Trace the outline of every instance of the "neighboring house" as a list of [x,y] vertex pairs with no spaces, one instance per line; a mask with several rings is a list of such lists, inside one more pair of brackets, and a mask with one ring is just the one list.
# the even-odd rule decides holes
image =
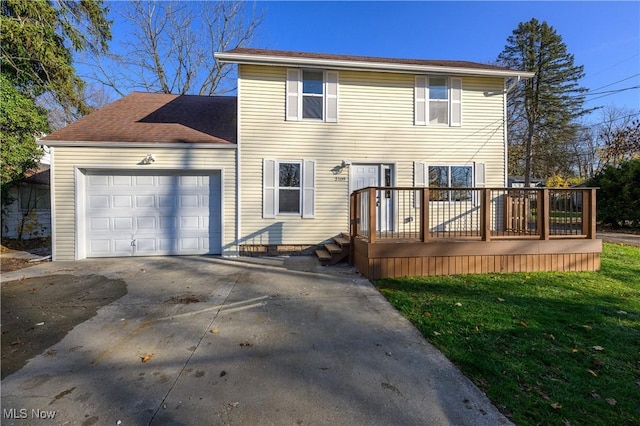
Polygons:
[[50,236],[51,226],[50,183],[50,172],[48,164],[41,164],[37,169],[27,171],[22,179],[10,188],[10,194],[15,201],[11,204],[3,207],[4,211],[2,226],[2,235],[6,238],[13,238],[30,239]]
[[[232,255],[259,252],[303,252],[349,229],[349,193],[365,186],[500,187],[507,186],[506,93],[512,80],[529,77],[533,74],[472,62],[412,60],[245,49],[215,54],[218,61],[238,64],[238,98],[134,93],[42,139],[52,150],[53,260],[81,259],[85,257],[201,253]],[[384,207],[388,200],[379,200],[381,225],[394,223],[394,210]]]

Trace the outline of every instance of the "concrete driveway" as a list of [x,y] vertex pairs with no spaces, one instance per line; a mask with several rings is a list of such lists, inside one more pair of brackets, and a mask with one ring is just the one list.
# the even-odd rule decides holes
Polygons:
[[376,289],[347,266],[320,267],[312,257],[231,260],[203,257],[109,259],[48,263],[4,274],[2,281],[55,274],[98,275],[127,282],[127,295],[99,309],[95,316],[72,329],[60,342],[2,381],[2,424],[144,425],[275,424],[321,424],[484,425],[509,424],[488,399],[386,302]]

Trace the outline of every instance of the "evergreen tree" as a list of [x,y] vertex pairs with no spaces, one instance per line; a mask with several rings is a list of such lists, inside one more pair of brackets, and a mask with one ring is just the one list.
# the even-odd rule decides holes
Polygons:
[[532,175],[544,178],[557,173],[566,174],[570,169],[571,143],[579,129],[576,119],[589,112],[583,108],[585,88],[581,87],[578,82],[584,75],[583,67],[574,65],[574,56],[568,53],[566,45],[553,27],[534,18],[528,22],[520,23],[508,39],[505,47],[498,57],[498,62],[507,67],[536,73],[533,78],[521,82],[508,94],[509,164],[512,173],[524,174],[525,185],[529,185]]

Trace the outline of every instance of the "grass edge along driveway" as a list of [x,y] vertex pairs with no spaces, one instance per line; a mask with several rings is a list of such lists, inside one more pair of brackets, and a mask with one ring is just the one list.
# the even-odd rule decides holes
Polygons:
[[591,425],[640,424],[640,257],[640,248],[604,243],[601,271],[572,273],[525,273],[384,279],[375,283],[381,293],[468,377],[486,393],[495,405],[516,424]]

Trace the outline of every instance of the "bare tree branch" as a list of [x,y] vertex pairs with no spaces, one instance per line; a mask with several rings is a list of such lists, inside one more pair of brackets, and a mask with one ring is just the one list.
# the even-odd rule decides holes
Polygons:
[[249,7],[250,3],[238,0],[231,0],[211,2],[161,2],[153,0],[137,0],[129,3],[114,3],[115,10],[123,20],[129,23],[132,29],[126,40],[120,46],[122,54],[103,55],[92,61],[93,74],[87,77],[110,87],[120,95],[135,90],[169,93],[212,95],[235,91],[235,82],[231,81],[233,65],[217,63],[214,53],[248,45],[252,42],[264,15]]

